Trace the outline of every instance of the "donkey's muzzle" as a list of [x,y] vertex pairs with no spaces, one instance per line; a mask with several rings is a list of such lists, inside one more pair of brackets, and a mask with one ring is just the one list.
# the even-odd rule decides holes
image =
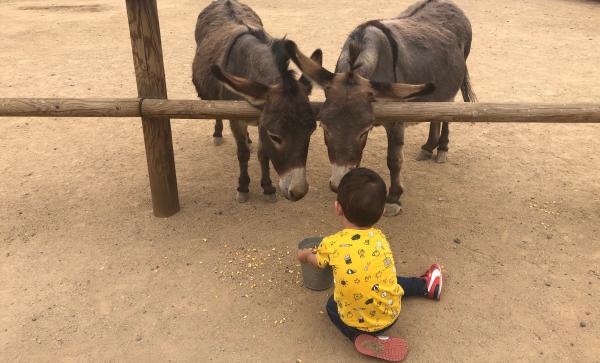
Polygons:
[[333,184],[333,183],[330,179],[329,184],[330,190],[335,193],[337,193],[338,189],[338,186]]
[[293,201],[297,201],[301,199],[308,193],[309,187],[306,178],[306,169],[302,167],[293,169],[280,176],[279,186],[281,191],[288,200]]
[[332,170],[331,177],[329,183],[330,188],[333,192],[337,193],[339,185],[342,179],[348,172],[357,166],[343,165],[331,164]]

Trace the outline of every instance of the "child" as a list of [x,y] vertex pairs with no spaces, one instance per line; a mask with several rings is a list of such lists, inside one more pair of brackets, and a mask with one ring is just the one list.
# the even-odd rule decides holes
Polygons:
[[327,303],[326,308],[329,317],[341,332],[354,342],[357,349],[362,353],[372,355],[383,359],[399,361],[406,355],[406,343],[400,339],[379,336],[394,324],[400,312],[402,296],[421,296],[439,300],[442,290],[443,279],[440,266],[436,263],[420,277],[405,278],[397,276],[394,260],[389,244],[384,234],[374,226],[382,216],[386,201],[386,185],[380,176],[373,171],[365,168],[356,168],[343,177],[339,185],[337,200],[335,206],[336,214],[340,217],[344,230],[324,238],[317,249],[303,249],[298,251],[298,260],[303,263],[309,263],[320,268],[331,266],[334,274],[334,294]]

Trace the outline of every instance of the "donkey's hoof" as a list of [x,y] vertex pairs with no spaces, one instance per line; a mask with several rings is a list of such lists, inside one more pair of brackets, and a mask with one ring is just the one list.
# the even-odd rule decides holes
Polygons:
[[213,137],[213,142],[214,146],[219,146],[223,144],[224,142],[224,138],[222,137]]
[[384,212],[384,216],[389,217],[391,217],[399,215],[402,211],[402,206],[398,204],[392,203],[386,203]]
[[247,192],[240,192],[238,191],[236,199],[239,203],[244,203],[248,201],[249,197],[249,193]]
[[419,154],[416,158],[417,161],[429,160],[430,159],[433,157],[433,153],[427,150],[423,149],[422,148]]
[[438,163],[446,163],[448,151],[446,151],[438,150],[437,153],[435,161]]
[[273,194],[263,194],[263,198],[265,202],[271,203],[275,203],[277,201],[277,197],[276,193],[271,193]]

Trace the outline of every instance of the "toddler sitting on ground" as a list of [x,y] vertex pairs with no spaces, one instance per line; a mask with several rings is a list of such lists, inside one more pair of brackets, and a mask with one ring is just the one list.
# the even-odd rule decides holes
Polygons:
[[331,320],[342,333],[353,341],[359,352],[386,360],[399,361],[406,356],[406,344],[402,339],[380,336],[394,324],[400,314],[402,297],[419,296],[439,300],[442,290],[443,279],[440,265],[434,264],[420,277],[397,277],[394,259],[388,242],[384,234],[374,226],[382,216],[386,200],[386,185],[380,176],[373,171],[365,168],[356,168],[344,176],[339,185],[335,211],[340,218],[344,229],[335,234],[325,237],[316,249],[302,249],[298,251],[298,259],[304,263],[309,263],[321,269],[331,265],[334,276],[334,293],[327,303],[326,310]]

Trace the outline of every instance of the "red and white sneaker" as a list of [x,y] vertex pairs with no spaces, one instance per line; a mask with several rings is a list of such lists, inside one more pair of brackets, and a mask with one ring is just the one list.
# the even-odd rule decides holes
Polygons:
[[427,297],[431,299],[439,300],[442,292],[443,281],[443,277],[441,267],[439,264],[434,264],[420,277],[426,280],[426,284],[427,292]]

